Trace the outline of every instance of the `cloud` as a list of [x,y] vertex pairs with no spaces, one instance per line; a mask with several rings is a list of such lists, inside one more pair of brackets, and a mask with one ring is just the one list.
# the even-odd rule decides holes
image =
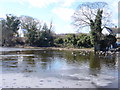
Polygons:
[[44,8],[50,5],[51,4],[58,4],[58,6],[64,7],[68,7],[72,5],[73,2],[74,4],[75,0],[0,0],[0,1],[5,3],[8,2],[6,3],[13,2],[17,2],[22,5],[25,3],[26,3],[31,6],[28,7],[35,7],[40,8]]
[[1,18],[5,19],[6,17],[6,15],[0,14],[0,18]]
[[72,15],[73,15],[74,11],[74,9],[69,8],[57,7],[59,8],[55,8],[51,11],[54,13],[63,20],[65,21],[69,21],[70,20]]
[[[66,33],[74,33],[75,31],[71,25],[69,24],[68,24],[64,26],[64,30],[65,28],[64,32]],[[66,31],[67,32],[65,32],[65,31]]]
[[62,25],[56,24],[55,30],[58,30],[54,32],[58,34],[63,33],[65,34],[66,33],[74,33],[75,32],[75,28],[74,30],[73,27],[69,24]]
[[21,0],[21,2],[26,2],[30,4],[31,6],[36,7],[43,8],[49,6],[51,4],[57,4],[63,7],[68,7],[72,5],[73,2],[74,4],[75,0]]
[[72,5],[75,1],[76,0],[64,0],[63,4],[61,5],[64,7],[68,7]]
[[30,7],[33,7],[42,8],[46,7],[51,4],[58,3],[62,0],[0,0],[1,3],[8,3],[13,2],[11,3],[17,2],[15,3],[23,4],[28,3],[26,4],[30,5]]
[[43,8],[47,7],[49,5],[54,3],[58,3],[59,0],[22,0],[22,2],[25,2],[34,7]]

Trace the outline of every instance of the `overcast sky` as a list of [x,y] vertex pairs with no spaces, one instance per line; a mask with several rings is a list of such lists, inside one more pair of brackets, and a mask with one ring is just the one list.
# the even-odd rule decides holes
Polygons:
[[[118,0],[87,0],[0,0],[0,17],[5,18],[5,15],[8,14],[13,14],[17,16],[25,15],[33,17],[46,22],[50,22],[52,19],[54,26],[54,31],[57,33],[72,33],[77,31],[71,26],[72,21],[71,18],[71,17],[73,14],[78,5],[84,2],[99,2],[97,1],[103,2],[107,2],[112,13],[111,17],[112,21],[116,26],[118,22]],[[83,32],[87,32],[88,29],[84,29],[80,31]]]

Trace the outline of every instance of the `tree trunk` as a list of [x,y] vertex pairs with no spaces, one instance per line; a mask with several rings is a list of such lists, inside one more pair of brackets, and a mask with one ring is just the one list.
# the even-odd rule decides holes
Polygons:
[[95,42],[94,49],[95,53],[98,51],[100,51],[100,44],[96,43]]

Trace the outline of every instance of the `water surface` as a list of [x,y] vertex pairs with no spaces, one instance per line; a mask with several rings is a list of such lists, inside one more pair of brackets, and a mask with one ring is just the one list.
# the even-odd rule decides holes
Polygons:
[[[7,82],[8,78],[3,76],[7,75],[14,74],[12,75],[22,74],[23,77],[35,77],[39,79],[44,78],[56,78],[60,80],[71,80],[76,82],[83,81],[88,81],[92,83],[93,85],[97,87],[102,86],[107,86],[113,82],[111,81],[117,80],[118,76],[118,65],[119,53],[117,53],[113,55],[106,55],[108,56],[100,55],[94,55],[93,52],[83,51],[64,51],[54,50],[36,49],[32,49],[14,48],[1,48],[0,51],[1,52],[0,57],[3,57],[1,58],[0,66],[2,66],[2,74],[4,79],[6,79],[7,80],[3,83],[3,87],[5,87],[5,83],[10,84]],[[114,86],[117,87],[117,86],[118,85]]]

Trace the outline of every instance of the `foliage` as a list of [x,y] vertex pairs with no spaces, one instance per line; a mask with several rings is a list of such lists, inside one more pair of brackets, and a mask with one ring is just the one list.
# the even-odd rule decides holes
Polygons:
[[114,46],[117,40],[115,37],[116,36],[110,35],[106,35],[108,36],[104,36],[104,39],[100,41],[100,48],[101,46],[100,50],[102,51],[106,51],[107,49],[105,48],[110,48],[111,45]]
[[59,47],[62,43],[62,46],[67,47],[72,47],[83,48],[81,47],[88,48],[93,46],[93,45],[91,41],[91,39],[90,35],[84,34],[77,34],[79,35],[73,34],[67,34],[64,38],[58,37],[55,39],[54,43],[58,45]]
[[31,17],[27,16],[22,16],[21,18],[22,24],[21,24],[23,29],[26,29],[27,31],[26,36],[28,39],[27,38],[27,43],[32,46],[43,46],[41,47],[53,46],[53,38],[52,29],[51,31],[52,27],[52,23],[51,21],[50,27],[49,29],[46,23],[43,24],[43,27],[40,21]]
[[54,43],[53,42],[54,37],[53,36],[51,31],[46,29],[47,30],[43,29],[45,30],[40,31],[38,37],[36,41],[36,45],[39,46],[46,47],[50,46],[48,47],[53,46]]
[[30,45],[34,46],[35,44],[35,42],[37,38],[37,31],[39,30],[38,25],[39,25],[39,21],[31,17],[27,16],[22,16],[20,17],[21,23],[22,30],[23,29],[27,30],[27,32],[25,36],[27,37],[27,43]]
[[56,37],[54,40],[54,46],[61,47],[63,46],[64,42],[63,38],[59,37]]
[[88,48],[94,46],[92,44],[90,35],[84,34],[82,34],[78,36],[77,41],[77,46],[80,47],[87,47]]
[[17,32],[19,28],[20,21],[19,21],[18,17],[14,16],[10,14],[6,15],[6,20],[2,20],[2,32],[3,36],[2,34],[3,38],[3,44],[2,42],[3,46],[13,46],[14,42],[13,39],[14,38],[18,36],[18,32]]
[[98,9],[97,14],[94,21],[92,19],[90,24],[91,30],[91,34],[94,41],[93,40],[94,45],[96,45],[100,43],[102,32],[101,34],[102,30],[101,26],[102,24],[102,16],[103,10]]
[[111,35],[107,35],[106,37],[105,35],[106,44],[107,42],[108,46],[110,45],[114,45],[115,44],[117,40],[115,36]]
[[[13,46],[17,44],[19,45],[23,45],[26,44],[32,46],[48,47],[55,46],[65,47],[80,48],[90,48],[94,46],[95,44],[95,42],[100,45],[101,49],[106,49],[106,47],[110,47],[110,45],[114,45],[116,41],[116,37],[111,35],[105,36],[101,34],[102,30],[101,25],[102,27],[102,15],[103,11],[99,9],[98,8],[96,16],[94,20],[90,20],[90,24],[91,30],[90,34],[82,34],[84,33],[78,34],[66,34],[62,36],[63,37],[53,34],[52,27],[53,29],[52,22],[51,22],[49,26],[45,23],[42,24],[40,21],[34,18],[27,16],[23,16],[19,17],[19,18],[10,14],[8,15],[6,15],[6,19],[1,20],[2,24],[2,33],[3,43],[2,41],[3,46]],[[26,30],[25,36],[24,39],[19,37],[18,32],[19,26],[22,29]]]
[[64,40],[65,45],[71,46],[76,47],[74,46],[78,43],[77,42],[75,34],[68,34],[66,38]]

